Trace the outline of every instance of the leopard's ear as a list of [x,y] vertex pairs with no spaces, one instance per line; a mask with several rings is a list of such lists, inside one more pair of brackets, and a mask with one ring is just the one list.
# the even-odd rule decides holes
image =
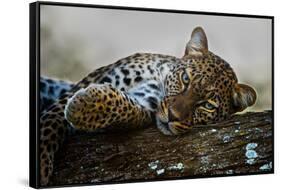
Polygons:
[[188,42],[186,48],[184,57],[185,56],[190,55],[194,55],[196,56],[201,55],[208,52],[208,43],[206,35],[202,27],[197,27],[193,30],[190,41]]
[[251,87],[245,84],[236,84],[234,88],[233,95],[233,108],[234,108],[233,112],[238,112],[242,111],[248,107],[254,105],[254,104],[256,101],[257,95],[255,90]]

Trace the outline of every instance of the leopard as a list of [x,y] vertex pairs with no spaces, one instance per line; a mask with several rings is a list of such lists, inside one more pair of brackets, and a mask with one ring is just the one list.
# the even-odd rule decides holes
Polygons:
[[48,184],[52,175],[55,153],[61,148],[69,130],[85,131],[90,133],[101,130],[118,129],[135,129],[144,128],[151,125],[155,126],[165,135],[183,135],[198,125],[208,126],[208,124],[219,122],[255,104],[257,97],[255,89],[247,84],[239,83],[234,71],[226,61],[209,50],[207,37],[203,28],[199,26],[193,29],[190,39],[186,45],[183,56],[179,58],[174,56],[149,53],[136,53],[130,56],[123,58],[112,64],[101,67],[90,73],[62,95],[40,115],[40,182],[43,186]]
[[51,105],[61,96],[67,91],[69,91],[74,85],[73,83],[69,81],[52,78],[45,76],[41,76],[40,79],[40,112],[42,112],[47,109],[47,107]]

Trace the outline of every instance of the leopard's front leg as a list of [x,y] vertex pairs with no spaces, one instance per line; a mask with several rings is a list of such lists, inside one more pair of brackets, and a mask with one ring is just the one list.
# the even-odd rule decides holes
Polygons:
[[92,84],[85,89],[81,89],[74,94],[69,100],[65,108],[65,116],[67,120],[71,123],[74,128],[89,131],[94,131],[98,129],[103,129],[108,127],[112,128],[125,127],[139,127],[147,125],[153,122],[149,111],[142,108],[135,100],[125,93],[113,87],[109,84]]

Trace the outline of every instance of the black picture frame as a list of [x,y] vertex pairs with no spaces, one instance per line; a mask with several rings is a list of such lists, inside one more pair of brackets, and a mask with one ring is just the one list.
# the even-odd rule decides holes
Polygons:
[[[30,94],[29,99],[30,103],[29,112],[30,130],[29,145],[29,185],[34,188],[43,188],[40,184],[40,175],[39,151],[40,117],[40,91],[39,93],[40,85],[40,11],[40,6],[45,5],[75,7],[98,8],[114,10],[127,10],[149,12],[153,12],[189,14],[233,17],[250,18],[258,18],[271,20],[271,25],[272,37],[271,41],[272,47],[272,86],[272,151],[272,170],[262,172],[247,174],[220,175],[188,177],[168,179],[164,179],[165,180],[187,179],[211,177],[237,176],[259,174],[269,174],[274,173],[274,17],[272,16],[257,15],[239,14],[195,11],[179,10],[159,9],[151,8],[129,7],[112,6],[72,3],[49,2],[39,1],[38,2],[30,3],[29,16],[30,14],[29,21],[30,51],[30,78],[29,82],[30,88]],[[155,180],[131,180],[122,182],[102,183],[97,184],[110,184],[121,183],[136,182],[159,181],[163,179],[154,179]],[[88,184],[79,184],[63,185],[66,186],[97,185],[90,183]],[[50,187],[58,187],[56,186],[47,186]]]

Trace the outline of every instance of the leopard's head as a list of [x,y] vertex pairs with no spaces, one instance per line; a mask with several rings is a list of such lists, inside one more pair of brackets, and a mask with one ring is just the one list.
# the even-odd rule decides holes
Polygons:
[[156,116],[157,123],[157,127],[169,134],[178,134],[186,131],[193,126],[197,125],[213,123],[225,119],[232,114],[242,111],[255,103],[257,95],[253,88],[245,84],[239,84],[235,73],[228,63],[218,56],[208,50],[208,44],[206,35],[204,31],[201,27],[196,27],[192,33],[191,38],[186,47],[185,54],[182,59],[183,63],[174,69],[165,79],[165,97],[161,103],[159,110]]

